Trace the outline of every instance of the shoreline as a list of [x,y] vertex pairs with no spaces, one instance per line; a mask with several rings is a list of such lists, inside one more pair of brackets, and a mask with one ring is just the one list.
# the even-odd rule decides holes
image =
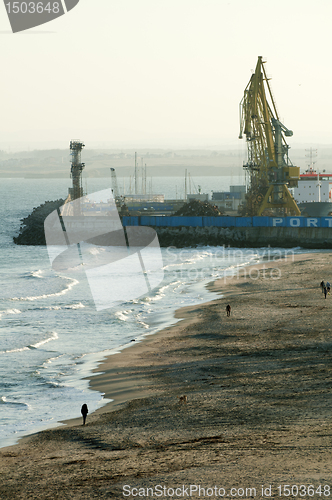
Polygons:
[[[114,352],[95,362],[97,366],[83,380],[89,380],[89,390],[94,390],[103,394],[103,398],[112,400],[88,414],[87,423],[92,418],[120,408],[130,401],[148,396],[149,392],[142,389],[148,384],[145,379],[134,380],[132,375],[128,371],[120,377],[116,377],[118,368],[128,368],[133,358],[135,359],[143,352],[148,349],[149,344],[158,339],[162,339],[166,333],[179,325],[186,326],[197,321],[197,315],[201,307],[208,306],[214,302],[230,296],[235,293],[233,289],[229,290],[229,285],[234,277],[226,275],[224,277],[208,281],[202,285],[209,295],[214,293],[217,297],[200,303],[175,309],[172,313],[166,313],[170,317],[163,324],[171,323],[167,326],[163,326],[154,333],[142,334],[141,338],[134,342],[125,345],[119,348],[113,348]],[[0,452],[29,441],[30,437],[49,430],[62,428],[62,424],[68,426],[82,425],[82,416],[57,421],[50,427],[30,433],[19,438],[17,443],[0,447]],[[263,255],[262,261],[251,264],[240,264],[235,267],[239,274],[248,272],[252,269],[260,269],[276,261]],[[286,257],[280,256],[276,262],[282,265],[287,262],[287,254],[292,251],[284,248]],[[300,254],[291,254],[296,261],[305,256],[315,253],[305,251]],[[326,253],[328,250],[318,250],[317,254]],[[115,375],[114,380],[110,378]]]
[[[175,316],[177,309],[162,313],[163,319],[158,321],[154,319],[148,324],[154,330],[150,332],[138,332],[131,337],[136,340],[129,341],[125,344],[97,353],[88,353],[89,360],[86,362],[89,367],[77,380],[84,380],[89,381],[94,378],[95,374],[99,373],[99,367],[106,359],[121,355],[122,353],[135,346],[137,346],[151,337],[153,337],[167,328],[171,328],[180,321]],[[0,451],[18,445],[24,440],[39,433],[56,428],[59,428],[63,425],[70,425],[71,422],[76,423],[81,423],[80,408],[78,408],[77,414],[80,416],[65,419],[61,419],[49,424],[45,427],[41,425],[32,430],[27,432],[19,437],[6,437],[4,441],[16,441],[0,446]],[[207,297],[212,295],[206,288],[206,284],[196,283],[194,286],[200,285],[202,295],[206,296],[203,303],[208,301]],[[106,406],[111,405],[112,401],[108,403],[104,403],[98,408],[90,413],[89,417],[94,414],[104,413]],[[93,389],[89,386],[89,390],[95,390],[103,395],[103,391],[99,391],[98,388]],[[92,369],[91,365],[96,367]],[[158,314],[155,311],[154,315]],[[196,304],[199,305],[201,301]],[[128,399],[127,397],[124,402]]]
[[[92,375],[83,378],[89,381],[89,389],[102,393],[104,398],[112,400],[89,414],[88,413],[87,422],[94,416],[98,416],[109,412],[118,410],[127,403],[136,399],[147,397],[152,392],[145,387],[149,384],[144,378],[137,380],[134,374],[130,374],[130,364],[143,353],[149,351],[149,346],[159,339],[162,340],[166,334],[181,325],[185,327],[195,322],[196,318],[195,314],[198,308],[211,303],[216,300],[220,300],[220,296],[213,299],[200,303],[188,306],[184,306],[175,310],[172,318],[162,323],[172,323],[167,326],[164,326],[156,332],[145,334],[139,340],[126,345],[112,354],[107,356],[98,362],[98,366],[92,370]],[[69,426],[82,424],[82,416],[78,417],[59,421],[61,423]],[[209,288],[215,281],[210,281],[204,284],[204,288],[209,291],[209,295],[219,293]],[[121,368],[125,373],[118,373]],[[30,438],[28,435],[20,439]]]
[[[91,373],[95,374],[84,378],[89,381],[89,389],[95,390],[104,394],[104,399],[113,399],[87,416],[89,420],[93,415],[97,416],[108,412],[117,410],[130,401],[146,397],[151,393],[146,387],[149,383],[143,378],[137,380],[135,376],[129,372],[130,365],[133,361],[137,362],[137,358],[144,352],[149,352],[149,345],[160,338],[162,340],[167,333],[180,324],[184,328],[197,321],[197,315],[201,307],[208,306],[215,302],[238,293],[233,289],[229,289],[229,284],[233,281],[233,276],[225,276],[204,284],[204,286],[210,293],[221,296],[201,303],[176,309],[173,316],[176,322],[153,333],[146,335],[137,343],[133,343],[110,355],[105,357]],[[287,256],[274,261],[265,259],[261,262],[255,264],[241,265],[237,266],[238,273],[244,272],[249,274],[251,269],[260,270],[276,262],[282,265],[287,262]],[[83,417],[79,417],[59,421],[64,425],[80,425]],[[304,255],[311,255],[311,252],[293,255],[294,260],[299,260]],[[119,373],[119,369],[128,370],[123,373]]]
[[[332,373],[332,345],[329,328],[331,297],[325,300],[319,287],[320,279],[330,280],[332,253],[297,254],[293,262],[278,261],[282,279],[264,278],[263,271],[273,267],[268,262],[250,266],[263,273],[257,277],[250,276],[250,268],[242,268],[245,277],[216,280],[211,286],[216,293],[223,293],[223,297],[204,304],[179,309],[178,313],[184,320],[149,337],[141,343],[133,346],[98,367],[99,375],[92,377],[91,382],[112,392],[118,386],[118,398],[111,411],[106,406],[89,415],[84,428],[80,419],[67,421],[68,425],[35,434],[21,440],[19,444],[0,451],[1,474],[0,497],[4,499],[37,498],[87,499],[94,498],[123,498],[123,485],[145,489],[157,484],[169,485],[192,484],[249,487],[284,484],[331,484],[332,459],[330,455],[332,436],[330,429]],[[226,317],[225,306],[228,301],[232,306],[231,318]],[[189,399],[183,404],[178,398],[185,394]]]

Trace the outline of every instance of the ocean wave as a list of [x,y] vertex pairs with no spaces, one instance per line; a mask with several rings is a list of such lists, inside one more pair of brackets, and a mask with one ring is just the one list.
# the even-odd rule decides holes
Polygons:
[[52,363],[53,361],[57,360],[65,355],[64,353],[58,355],[56,356],[51,357],[53,358],[48,358],[48,359],[44,361],[43,366],[48,363]]
[[36,271],[31,271],[29,275],[26,277],[38,278],[39,278],[39,279],[43,277],[42,275],[43,271],[42,270],[38,270]]
[[11,309],[7,309],[3,311],[0,311],[0,319],[3,315],[12,314],[19,314],[22,312],[18,309],[12,308]]
[[12,298],[9,300],[18,301],[33,301],[51,297],[60,296],[65,294],[69,292],[73,287],[79,283],[79,281],[75,279],[66,277],[61,277],[64,279],[72,281],[65,288],[59,292],[57,292],[49,294],[45,294],[37,296],[17,297]]
[[78,309],[85,308],[85,307],[80,301],[80,303],[69,305],[63,306],[63,309]]
[[127,321],[128,319],[128,311],[117,311],[114,315],[116,318],[122,321]]
[[30,350],[30,348],[26,346],[25,347],[10,349],[11,350],[0,351],[0,354],[4,354],[18,352],[29,350]]
[[0,404],[4,404],[13,406],[18,407],[24,407],[25,409],[29,408],[29,405],[25,403],[17,401],[10,401],[4,396],[3,395],[0,399]]
[[50,337],[39,342],[35,344],[30,345],[27,347],[34,349],[36,349],[45,344],[53,340],[57,340],[58,338],[58,336],[56,332],[53,332],[53,333],[52,337]]
[[63,308],[60,306],[49,306],[47,307],[35,307],[28,310],[31,310],[36,311],[53,310],[60,310]]
[[44,385],[52,389],[53,388],[58,389],[67,388],[67,386],[63,384],[56,382],[49,381],[43,384]]
[[139,315],[136,316],[137,323],[143,327],[143,328],[148,329],[150,328],[150,324],[149,326],[144,320],[143,322],[143,319],[139,317]]
[[57,340],[59,335],[55,332],[53,332],[52,336],[33,344],[27,346],[10,349],[4,351],[0,351],[0,354],[5,354],[19,352],[35,349],[37,349],[41,346],[53,340]]
[[163,286],[156,290],[154,295],[148,295],[143,298],[144,302],[155,302],[162,299],[166,294],[168,289],[172,289],[171,288],[174,284],[174,282],[171,282]]
[[62,306],[53,306],[39,307],[35,307],[28,310],[40,311],[55,310],[74,309],[78,309],[85,308],[85,306],[80,302],[76,304],[70,304]]
[[43,272],[42,270],[38,270],[34,272],[32,272],[32,276],[38,278],[42,278],[42,274]]
[[39,278],[37,279],[43,278],[42,273],[43,275],[43,271],[40,268],[39,270],[26,272],[27,273],[23,273],[19,276],[22,278],[28,279],[35,278]]

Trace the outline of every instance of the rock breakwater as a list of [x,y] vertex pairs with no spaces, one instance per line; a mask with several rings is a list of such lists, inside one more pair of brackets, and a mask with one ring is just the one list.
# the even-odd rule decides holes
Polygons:
[[47,216],[53,211],[57,209],[64,204],[65,200],[63,199],[59,199],[55,201],[47,201],[41,205],[34,208],[31,214],[27,217],[21,220],[21,226],[18,235],[13,237],[14,244],[22,245],[46,245],[44,230],[44,222]]

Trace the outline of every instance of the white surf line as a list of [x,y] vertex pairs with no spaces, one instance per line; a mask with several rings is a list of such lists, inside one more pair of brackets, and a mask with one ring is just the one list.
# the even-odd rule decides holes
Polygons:
[[80,282],[79,281],[73,278],[63,277],[63,279],[70,280],[71,280],[71,284],[70,282],[64,289],[59,292],[57,292],[50,294],[45,294],[37,296],[17,297],[11,298],[8,300],[17,301],[33,301],[45,298],[64,295],[68,292],[76,285]]

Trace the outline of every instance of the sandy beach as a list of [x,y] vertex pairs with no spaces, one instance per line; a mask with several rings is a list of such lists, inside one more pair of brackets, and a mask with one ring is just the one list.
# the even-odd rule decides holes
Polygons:
[[[331,269],[332,253],[320,252],[291,257],[240,270],[240,276],[214,282],[209,287],[223,296],[207,304],[179,310],[177,315],[182,321],[107,359],[98,368],[99,375],[92,377],[90,385],[115,401],[87,417],[87,425],[83,427],[81,418],[69,421],[63,426],[24,438],[18,445],[0,449],[0,499],[100,499],[145,497],[168,498],[263,497],[278,498],[285,496],[312,498],[328,498],[332,488],[331,430],[332,387],[331,294],[325,299],[319,287],[321,279],[332,281]],[[225,304],[231,304],[231,317],[226,317]],[[187,403],[178,399],[187,395]]]

